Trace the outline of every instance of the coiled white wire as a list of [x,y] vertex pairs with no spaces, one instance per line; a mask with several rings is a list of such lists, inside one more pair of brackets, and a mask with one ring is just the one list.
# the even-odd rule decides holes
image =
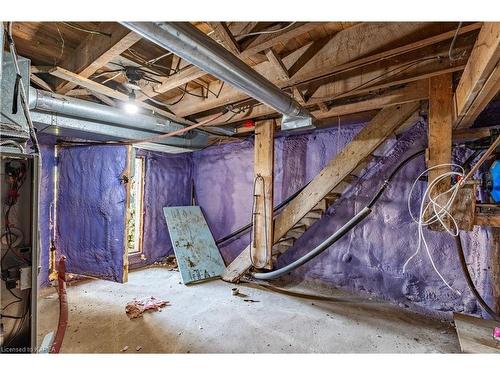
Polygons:
[[[420,251],[423,243],[429,259],[434,270],[439,277],[447,287],[459,295],[462,294],[450,285],[442,275],[437,268],[432,257],[430,250],[424,235],[423,228],[437,222],[439,222],[448,233],[453,236],[457,236],[459,232],[458,224],[450,212],[450,210],[457,196],[459,190],[465,181],[465,171],[460,165],[446,163],[448,164],[440,164],[427,169],[416,178],[411,187],[408,199],[408,210],[411,217],[418,225],[418,241],[416,251],[407,260],[403,266],[403,273],[405,273],[408,264]],[[419,214],[418,219],[414,216],[411,210],[413,191],[417,183],[423,175],[432,170],[443,167],[447,167],[456,168],[460,171],[454,171],[446,172],[440,175],[433,181],[428,186],[421,199]],[[434,196],[433,192],[436,186],[446,179],[449,179],[456,175],[458,182],[449,189]],[[446,224],[449,221],[451,225]]]

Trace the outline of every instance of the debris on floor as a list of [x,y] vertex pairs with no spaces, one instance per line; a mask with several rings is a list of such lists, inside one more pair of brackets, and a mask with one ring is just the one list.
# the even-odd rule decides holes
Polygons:
[[127,351],[129,347],[130,346],[125,346],[119,351],[123,352]]
[[495,327],[493,331],[493,336],[495,340],[500,341],[500,327]]
[[140,351],[142,348],[142,346],[136,346],[136,351]]
[[141,300],[134,299],[126,305],[125,311],[128,317],[132,319],[142,316],[144,312],[148,310],[152,310],[159,311],[161,307],[165,306],[170,302],[162,300],[152,297],[148,297]]
[[178,267],[177,260],[175,256],[176,255],[170,255],[160,261],[154,262],[154,265],[164,267],[169,270],[172,271],[178,271]]

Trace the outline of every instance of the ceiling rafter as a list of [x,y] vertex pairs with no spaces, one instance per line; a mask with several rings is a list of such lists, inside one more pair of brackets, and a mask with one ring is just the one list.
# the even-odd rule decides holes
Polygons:
[[271,48],[268,48],[265,53],[268,60],[274,67],[277,74],[281,76],[282,79],[289,79],[290,77],[288,70],[281,59],[275,51]]
[[236,55],[240,55],[240,48],[238,43],[235,39],[225,22],[209,22],[209,25],[213,28],[215,36],[220,40],[225,48],[231,52]]
[[[92,94],[96,93],[102,95],[122,101],[127,102],[129,101],[129,95],[89,79],[60,67],[52,67],[45,72],[56,77],[72,83],[76,86],[80,86],[89,90]],[[134,102],[141,107],[175,121],[182,123],[188,123],[188,121],[178,117],[167,111],[146,103],[135,100]]]
[[[321,96],[330,96],[341,95],[344,91],[352,90],[359,86],[364,85],[363,89],[368,91],[375,83],[380,87],[387,87],[393,84],[401,84],[420,79],[424,76],[445,69],[456,71],[463,69],[465,62],[464,58],[454,62],[447,62],[448,43],[446,41],[447,37],[452,38],[454,33],[447,32],[445,36],[441,35],[432,37],[432,42],[437,40],[441,42],[435,45],[429,40],[428,44],[416,43],[395,48],[384,52],[384,56],[390,56],[390,58],[380,58],[382,52],[376,54],[379,58],[373,59],[369,56],[364,48],[358,47],[354,50],[345,49],[337,50],[338,43],[350,37],[340,32],[313,58],[296,75],[289,80],[284,80],[276,76],[273,68],[268,61],[255,66],[255,70],[283,89],[301,85],[310,87],[313,82],[321,82],[314,73],[319,69],[324,70],[320,63],[326,59],[331,61],[331,55],[337,52],[337,60],[346,62],[340,65],[330,64],[327,73],[336,74],[336,81],[321,84],[328,93]],[[225,86],[219,97],[202,100],[198,98],[186,98],[180,103],[172,107],[173,111],[183,117],[247,99],[246,95],[229,86]],[[399,82],[392,83],[388,80],[401,75],[393,73],[371,84],[367,82],[392,70],[402,72],[407,72]],[[462,48],[465,44],[467,48],[472,48],[473,34],[457,39],[456,48]],[[298,50],[296,54],[292,54],[283,59],[285,65],[290,66],[304,50]],[[408,31],[414,33],[418,30],[419,26],[406,25]],[[420,61],[416,66],[410,66],[418,59],[424,60],[428,56],[433,56],[433,60]],[[310,97],[306,96],[307,102],[312,104]],[[355,60],[355,53],[360,55],[359,59]],[[394,24],[390,24],[386,27],[390,28]],[[400,37],[395,33],[394,38]],[[353,67],[357,68],[355,73]],[[422,44],[428,48],[423,48]]]
[[496,94],[499,90],[500,82],[499,76],[500,46],[500,23],[496,22],[484,23],[479,33],[475,44],[464,71],[457,87],[454,97],[456,116],[455,127],[466,127],[471,126],[473,122],[479,114]]
[[[173,75],[167,78],[160,78],[161,84],[149,86],[144,89],[144,95],[139,95],[137,100],[145,101],[148,97],[151,98],[176,88],[208,74],[196,67],[191,65],[179,71]],[[291,30],[291,31],[268,35],[269,34],[263,34],[264,38],[260,38],[261,42],[257,43],[249,50],[242,51],[239,55],[240,58],[247,57],[266,50],[277,44],[284,42],[298,35],[302,34],[319,27],[325,23],[319,22],[310,22],[302,24]]]

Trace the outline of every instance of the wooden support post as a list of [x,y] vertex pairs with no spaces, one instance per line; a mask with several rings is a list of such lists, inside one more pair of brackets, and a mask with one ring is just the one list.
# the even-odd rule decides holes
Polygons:
[[[453,114],[453,103],[452,74],[448,73],[430,78],[429,89],[429,112],[428,135],[428,167],[430,168],[442,164],[449,164],[451,160],[452,136]],[[428,178],[429,185],[442,174],[451,171],[451,166],[445,166],[429,171]],[[449,189],[451,185],[451,178],[443,181],[432,191],[434,196]],[[442,225],[437,225],[430,228],[436,230],[443,230]],[[442,197],[442,203],[444,204],[448,197]]]
[[500,89],[500,70],[498,66],[500,58],[500,22],[485,22],[482,27],[461,78],[455,93],[456,127],[470,127],[479,114]]
[[[278,240],[282,237],[300,220],[330,192],[337,186],[366,158],[419,109],[421,103],[407,103],[401,105],[388,107],[380,111],[354,138],[337,156],[333,158],[315,178],[309,183],[307,187],[286,206],[275,219],[274,230],[274,239]],[[222,277],[225,281],[236,282],[251,266],[249,245],[240,254],[227,268]]]
[[252,261],[253,265],[259,268],[272,269],[272,264],[271,257],[273,242],[273,185],[274,155],[274,135],[275,125],[273,120],[267,120],[256,123],[255,136],[254,170],[255,174],[254,220],[254,224],[252,242]]

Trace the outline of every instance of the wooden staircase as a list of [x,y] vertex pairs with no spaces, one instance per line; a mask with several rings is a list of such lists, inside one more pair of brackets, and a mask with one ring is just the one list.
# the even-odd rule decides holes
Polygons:
[[[374,151],[399,128],[404,126],[409,122],[415,123],[420,105],[418,101],[384,108],[355,136],[353,140],[340,151],[306,187],[290,202],[281,211],[274,219],[273,244],[273,255],[277,257],[287,251],[299,237],[303,235],[307,229],[323,216],[329,206],[338,199],[351,184],[357,180],[369,162],[375,158]],[[247,246],[240,254],[227,268],[222,277],[224,281],[235,282],[249,270],[252,265],[250,258],[250,246]]]
[[379,160],[381,157],[372,153],[360,162],[356,168],[341,181],[329,192],[302,218],[282,237],[277,241],[275,241],[272,252],[274,262],[277,258],[277,257],[285,252],[294,245],[295,241],[301,237],[310,227],[324,216],[328,208],[343,195],[345,191],[358,181],[362,174],[362,171],[367,167],[370,162]]

